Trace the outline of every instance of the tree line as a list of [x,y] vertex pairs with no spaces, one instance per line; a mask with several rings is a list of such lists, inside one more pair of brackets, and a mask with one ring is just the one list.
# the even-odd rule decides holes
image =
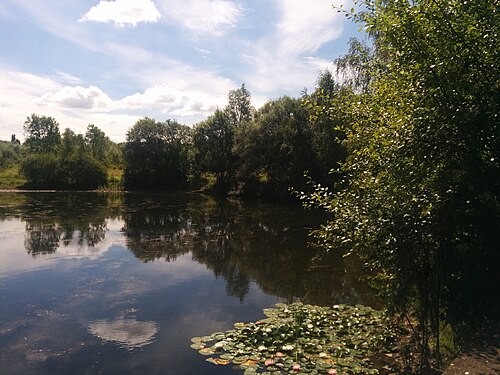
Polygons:
[[121,158],[121,149],[107,137],[104,132],[94,125],[88,125],[85,134],[75,134],[71,129],[67,128],[60,134],[58,122],[54,118],[33,114],[24,122],[24,129],[26,137],[23,147],[24,155],[20,163],[20,170],[27,180],[28,187],[36,188],[69,189],[94,189],[104,185],[108,182],[107,167],[120,162]]
[[97,126],[89,125],[85,134],[76,134],[68,128],[60,135],[58,122],[54,118],[32,114],[24,123],[25,139],[21,170],[28,182],[28,186],[35,188],[92,189],[105,186],[107,182],[106,169],[116,164],[123,168],[123,188],[127,190],[153,190],[204,189],[215,194],[235,194],[240,196],[269,197],[282,200],[290,197],[289,187],[305,188],[304,172],[308,173],[318,181],[327,182],[332,180],[329,171],[345,158],[344,148],[340,143],[337,132],[328,119],[315,123],[310,121],[310,114],[304,104],[304,98],[316,98],[321,93],[334,95],[341,90],[329,70],[320,74],[315,92],[310,95],[305,92],[301,98],[283,97],[269,101],[258,110],[253,107],[250,93],[244,84],[240,88],[229,91],[226,106],[217,110],[206,119],[190,127],[171,119],[162,122],[146,117],[139,120],[126,134],[126,142],[116,145]]

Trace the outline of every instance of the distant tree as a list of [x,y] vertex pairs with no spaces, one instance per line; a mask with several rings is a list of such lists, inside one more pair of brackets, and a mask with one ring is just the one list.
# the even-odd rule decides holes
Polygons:
[[368,92],[371,81],[372,82],[375,69],[374,65],[376,61],[374,58],[375,54],[374,48],[356,38],[351,38],[349,41],[349,49],[346,54],[334,60],[337,70],[337,74],[343,77],[344,83],[356,92]]
[[26,178],[29,186],[36,188],[81,189],[94,189],[105,185],[107,181],[107,172],[105,166],[91,155],[82,134],[77,134],[67,127],[61,136],[59,132],[59,124],[51,117],[33,115],[25,121],[26,145],[28,149],[28,154],[21,163],[21,171]]
[[317,79],[315,93],[320,92],[324,97],[325,95],[329,96],[333,95],[339,88],[339,84],[335,80],[331,71],[327,69],[323,70],[325,71],[321,71]]
[[51,153],[55,152],[60,144],[61,138],[59,130],[59,125],[55,119],[51,117],[39,116],[33,113],[30,118],[29,116],[24,124],[25,139],[25,145],[30,153]]
[[91,155],[96,159],[102,162],[108,162],[111,145],[110,139],[106,136],[104,132],[96,126],[92,124],[88,124],[85,136],[85,141],[89,149]]
[[317,176],[312,176],[317,182],[326,183],[333,183],[338,179],[339,175],[332,172],[338,168],[347,155],[342,142],[344,138],[344,132],[340,130],[345,124],[349,122],[349,117],[345,108],[344,102],[353,94],[352,90],[335,82],[333,75],[328,69],[319,74],[314,92],[311,94],[304,93],[302,97],[302,101],[309,114],[310,120],[310,128],[312,145],[318,164],[319,169]]
[[35,188],[61,188],[60,165],[60,160],[56,155],[47,153],[37,154],[31,153],[25,157],[21,163],[21,172],[27,180],[28,186]]
[[125,187],[129,189],[161,190],[185,187],[187,183],[189,170],[188,155],[191,142],[191,129],[172,120],[168,120],[162,123],[147,117],[138,121],[127,133],[127,140],[124,146],[125,169],[124,176]]
[[284,197],[288,196],[288,189],[292,187],[299,188],[304,184],[304,171],[314,172],[318,169],[311,143],[311,134],[308,125],[308,114],[300,99],[294,99],[286,96],[279,99],[270,101],[257,111],[253,125],[249,124],[243,128],[244,132],[238,131],[234,150],[242,161],[242,169],[248,174],[260,175],[260,179],[266,182],[268,193]]
[[63,159],[69,158],[71,155],[78,154],[83,154],[88,152],[85,148],[85,140],[81,134],[77,134],[69,128],[66,128],[62,135],[59,153],[59,156]]
[[218,109],[206,120],[200,123],[195,127],[194,132],[193,142],[195,153],[195,166],[202,172],[206,172],[213,173],[216,177],[216,188],[219,193],[226,193],[232,186],[236,169],[236,158],[232,151],[234,139],[234,127],[227,113]]
[[106,160],[108,164],[118,166],[122,166],[124,162],[124,158],[123,153],[125,143],[116,143],[110,140],[109,147],[107,153],[107,158]]
[[58,172],[58,185],[63,188],[68,189],[83,189],[81,190],[95,189],[104,186],[107,181],[107,171],[103,163],[100,162],[84,151],[78,151],[61,160],[60,161]]
[[251,93],[246,89],[245,84],[242,84],[241,88],[232,90],[228,93],[228,103],[226,107],[225,106],[225,111],[231,124],[236,126],[240,125],[243,121],[247,121],[251,120],[255,111],[251,104]]
[[23,150],[23,146],[16,142],[8,142],[0,141],[0,167],[5,167],[14,165],[18,163],[22,157]]

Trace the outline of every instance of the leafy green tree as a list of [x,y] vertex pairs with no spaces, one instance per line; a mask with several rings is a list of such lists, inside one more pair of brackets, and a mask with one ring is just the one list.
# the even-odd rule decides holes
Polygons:
[[368,92],[371,83],[373,79],[374,65],[377,61],[374,57],[375,55],[375,51],[372,47],[356,38],[350,38],[349,43],[349,51],[344,55],[335,59],[334,61],[337,69],[337,73],[344,79],[344,85],[349,87],[359,93],[364,93]]
[[233,152],[234,136],[234,127],[230,119],[226,113],[218,109],[214,114],[204,121],[200,122],[194,129],[193,143],[195,152],[194,161],[196,167],[201,172],[206,172],[213,173],[216,177],[216,183],[215,188],[217,193],[227,193],[231,188],[233,184],[237,165],[237,159]]
[[318,168],[311,143],[311,135],[308,123],[308,114],[300,99],[294,99],[286,96],[279,99],[268,102],[256,112],[254,124],[249,124],[237,133],[237,139],[234,150],[242,161],[242,167],[246,174],[259,175],[266,185],[267,194],[277,195],[281,197],[287,197],[289,188],[301,188],[304,184],[304,172],[308,171],[314,174]]
[[85,135],[85,142],[88,147],[93,158],[105,163],[108,162],[110,157],[111,141],[105,134],[103,131],[93,124],[88,124]]
[[84,190],[95,189],[104,186],[107,181],[107,171],[105,166],[86,152],[76,152],[61,160],[60,161],[58,172],[59,178],[58,185],[63,188],[68,189],[79,189]]
[[41,116],[32,113],[31,117],[28,117],[24,124],[25,140],[25,145],[30,153],[52,153],[56,151],[60,143],[61,138],[59,130],[59,125],[55,119],[51,117]]
[[23,147],[15,142],[8,142],[0,141],[0,167],[6,167],[16,165],[21,159],[23,151]]
[[344,128],[349,155],[343,168],[349,188],[336,193],[320,188],[312,195],[312,202],[321,205],[333,214],[334,219],[316,233],[328,248],[348,245],[365,259],[378,276],[379,281],[391,303],[404,314],[413,314],[419,321],[418,334],[421,351],[421,370],[429,369],[431,353],[440,365],[440,330],[444,320],[458,334],[480,322],[489,314],[498,317],[498,301],[490,297],[500,294],[497,271],[493,265],[499,264],[500,190],[500,142],[498,134],[498,115],[500,108],[497,66],[499,65],[498,20],[496,1],[467,2],[448,0],[421,0],[409,2],[391,1],[361,1],[363,12],[351,14],[375,37],[376,59],[373,79],[364,95],[355,97],[349,103],[352,121]]
[[59,126],[55,119],[33,115],[25,122],[25,129],[27,137],[26,143],[29,152],[27,157],[21,161],[21,171],[27,179],[29,186],[36,188],[69,189],[94,189],[104,186],[107,181],[107,171],[103,164],[94,158],[90,153],[84,138],[82,134],[77,134],[67,127],[61,137],[59,131]]
[[339,88],[339,84],[335,80],[331,71],[327,69],[323,70],[325,71],[321,71],[317,79],[315,93],[321,93],[321,95],[316,95],[320,98],[326,97],[333,95]]
[[251,103],[251,93],[247,89],[243,83],[240,89],[231,90],[228,94],[228,103],[226,107],[225,106],[225,111],[231,123],[236,126],[240,125],[242,122],[251,120],[255,111]]
[[35,188],[58,188],[61,186],[59,172],[60,162],[57,156],[53,154],[32,154],[34,153],[28,155],[22,160],[20,169],[22,174],[26,177],[28,186]]
[[77,134],[69,128],[66,128],[62,136],[60,148],[59,152],[59,156],[63,159],[69,158],[72,154],[82,154],[87,153],[84,137],[80,134]]
[[328,69],[319,74],[315,91],[310,95],[304,93],[302,97],[303,104],[307,108],[310,118],[310,129],[312,146],[318,163],[318,172],[314,179],[318,182],[331,184],[339,179],[339,173],[334,173],[339,167],[341,162],[345,161],[346,155],[345,147],[341,144],[344,138],[344,133],[340,128],[350,121],[348,113],[345,109],[345,103],[353,94],[352,90],[335,82],[332,74]]
[[126,188],[133,189],[161,190],[185,187],[188,179],[189,165],[188,157],[191,144],[191,129],[172,120],[161,123],[147,117],[138,121],[127,133],[127,141],[124,147],[125,169],[124,176]]

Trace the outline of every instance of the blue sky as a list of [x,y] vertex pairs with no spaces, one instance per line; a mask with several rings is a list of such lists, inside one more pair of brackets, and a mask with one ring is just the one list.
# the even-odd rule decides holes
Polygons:
[[32,113],[55,117],[62,130],[67,127],[82,134],[88,124],[95,124],[115,141],[123,141],[128,129],[140,118],[147,116],[160,120],[173,118],[184,124],[193,124],[207,117],[217,108],[225,105],[228,91],[245,84],[252,94],[254,104],[257,108],[267,100],[285,95],[298,96],[304,87],[313,88],[320,69],[333,68],[332,60],[346,51],[348,38],[357,34],[357,28],[332,8],[332,4],[351,6],[350,0],[117,0],[111,1],[89,0],[1,0],[0,6],[0,139],[9,140],[12,133],[23,139],[23,121]]

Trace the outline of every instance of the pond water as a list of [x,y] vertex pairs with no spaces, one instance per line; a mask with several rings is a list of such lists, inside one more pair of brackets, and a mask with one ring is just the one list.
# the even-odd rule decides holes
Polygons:
[[308,233],[325,219],[323,215],[291,205],[222,201],[196,194],[160,194],[156,195],[75,193],[0,193],[0,372],[6,374],[236,374],[242,371],[226,366],[214,366],[190,347],[192,337],[230,329],[234,322],[256,320],[263,317],[262,310],[278,302],[289,303],[295,301],[324,305],[340,303],[375,305],[375,300],[366,285],[358,280],[360,268],[355,259],[332,255],[317,258],[321,250],[308,245]]

